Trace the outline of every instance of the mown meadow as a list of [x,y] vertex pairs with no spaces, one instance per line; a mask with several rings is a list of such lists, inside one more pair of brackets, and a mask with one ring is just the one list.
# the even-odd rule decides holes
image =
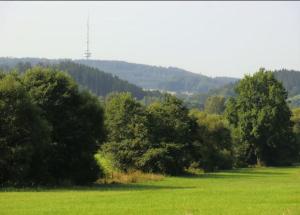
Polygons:
[[210,173],[176,177],[165,177],[160,180],[125,184],[101,184],[93,186],[62,188],[27,188],[23,189],[9,188],[2,189],[0,193],[0,209],[1,215],[39,215],[44,214],[69,215],[83,214],[87,215],[100,214],[181,214],[230,215],[234,214],[241,215],[247,214],[282,215],[296,215],[300,214],[300,167],[277,168],[267,167],[263,168],[248,168]]

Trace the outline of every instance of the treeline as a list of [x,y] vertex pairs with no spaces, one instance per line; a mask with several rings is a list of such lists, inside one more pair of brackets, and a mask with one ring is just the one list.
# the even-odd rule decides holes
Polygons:
[[[225,104],[222,98],[211,99],[207,104],[207,111],[203,112],[197,109],[188,109],[180,99],[167,94],[147,105],[137,100],[129,93],[111,93],[102,104],[98,98],[85,91],[81,91],[70,76],[52,67],[34,67],[22,74],[14,73],[0,75],[0,115],[1,119],[0,136],[0,185],[83,184],[90,183],[102,176],[101,167],[97,166],[94,156],[97,152],[111,160],[115,168],[125,172],[136,170],[173,175],[181,174],[191,168],[199,168],[210,171],[255,165],[289,165],[299,161],[300,141],[300,111],[295,111],[293,116],[286,102],[287,93],[282,84],[275,79],[273,73],[262,70],[251,76],[247,76],[239,82],[236,91],[237,96],[231,99]],[[225,114],[210,114],[216,112],[221,113],[225,107]]]

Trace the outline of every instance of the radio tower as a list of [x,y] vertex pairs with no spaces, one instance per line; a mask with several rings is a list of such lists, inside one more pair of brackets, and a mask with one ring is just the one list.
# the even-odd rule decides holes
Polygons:
[[87,35],[86,46],[87,44],[86,50],[84,54],[84,55],[87,61],[88,59],[89,61],[90,56],[91,58],[91,53],[89,47],[89,17],[88,15],[87,24]]

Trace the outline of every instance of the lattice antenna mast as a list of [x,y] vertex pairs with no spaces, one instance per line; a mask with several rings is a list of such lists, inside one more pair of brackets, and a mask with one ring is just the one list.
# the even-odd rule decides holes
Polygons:
[[86,37],[87,35],[86,42],[86,47],[87,45],[86,49],[86,53],[85,51],[84,55],[87,61],[88,59],[89,61],[90,56],[91,58],[91,53],[89,47],[89,26],[90,28],[89,23],[89,16],[88,14],[87,25],[87,33]]

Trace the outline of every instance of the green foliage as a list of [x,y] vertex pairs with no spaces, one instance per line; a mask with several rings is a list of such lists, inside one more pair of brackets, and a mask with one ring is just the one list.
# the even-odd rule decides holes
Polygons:
[[[276,80],[273,73],[261,70],[252,76],[247,76],[236,85],[236,97],[217,96],[212,93],[192,95],[185,98],[185,94],[180,95],[183,101],[174,96],[156,91],[146,93],[137,87],[94,69],[67,61],[54,66],[44,65],[32,68],[29,63],[18,63],[15,72],[0,74],[0,184],[20,185],[25,184],[83,184],[93,182],[100,176],[101,171],[107,172],[116,169],[126,172],[137,171],[175,175],[181,173],[189,167],[199,167],[207,171],[212,171],[253,164],[280,165],[289,165],[300,159],[300,111],[295,108],[291,122],[291,112],[286,102],[287,93],[282,84]],[[76,84],[72,77],[81,84],[89,87],[91,91],[103,96],[98,98]],[[185,104],[201,109],[205,100],[205,113],[198,110],[189,111]],[[222,115],[226,101],[226,121]],[[94,156],[104,141],[105,142],[96,158]],[[103,97],[111,91],[116,91],[105,98]],[[134,94],[128,93],[118,91],[130,91]]]
[[104,138],[103,121],[103,111],[97,98],[86,92],[79,92],[76,83],[66,74],[50,68],[35,67],[35,68],[28,70],[22,78],[24,86],[36,105],[42,110],[42,115],[47,121],[51,127],[51,132],[50,136],[51,140],[47,148],[47,154],[44,158],[49,175],[48,179],[50,183],[61,183],[66,182],[80,184],[94,181],[98,177],[99,171],[95,160],[94,155]]
[[144,153],[146,149],[148,133],[147,124],[147,118],[145,110],[143,106],[138,102],[128,93],[110,94],[107,99],[105,105],[105,125],[107,129],[107,141],[103,147],[103,150],[112,155],[116,167],[124,171],[127,171],[133,168],[136,168],[136,163],[138,158]]
[[137,166],[142,170],[145,172],[158,173],[169,174],[173,175],[178,174],[183,172],[183,155],[182,151],[183,147],[180,144],[176,143],[170,143],[160,142],[160,143],[153,147],[151,146],[141,157],[138,161]]
[[291,164],[294,160],[298,150],[294,142],[294,139],[292,131],[292,124],[290,120],[291,113],[287,104],[286,105],[287,93],[281,83],[277,81],[272,73],[262,69],[251,77],[252,76],[247,76],[239,82],[236,89],[237,97],[236,99],[231,99],[227,105],[226,115],[228,120],[238,131],[240,153],[244,155],[242,157],[246,163],[250,164],[263,163],[267,165],[274,165]]
[[[292,116],[292,120],[294,124],[293,129],[293,131],[296,137],[296,143],[299,149],[300,149],[300,108],[296,108],[298,109],[293,109]],[[298,161],[300,161],[300,153],[298,155]],[[300,150],[298,151],[300,152]]]
[[147,107],[147,111],[149,115],[149,119],[151,132],[152,136],[151,137],[154,142],[161,142],[159,141],[168,142],[174,142],[183,143],[187,141],[189,137],[190,127],[190,123],[191,121],[188,115],[188,109],[184,105],[182,101],[173,96],[166,94],[161,102],[157,102],[152,104]]
[[205,112],[212,114],[222,114],[224,112],[225,108],[225,98],[220,96],[212,96],[208,97],[205,103]]
[[[49,127],[46,121],[41,118],[41,110],[33,103],[26,90],[20,81],[16,74],[10,74],[0,79],[0,117],[1,121],[0,126],[0,184],[16,185],[38,183],[40,182],[45,173],[41,165],[43,165],[43,150],[45,145],[49,143]],[[38,161],[40,165],[36,165]]]
[[198,125],[197,130],[194,135],[194,140],[192,149],[193,161],[206,171],[213,171],[223,169],[228,169],[232,168],[233,164],[233,156],[232,141],[230,131],[227,127],[226,123],[222,116],[209,114],[194,109],[190,111],[190,116],[196,119]]
[[[191,139],[194,125],[192,121],[188,115],[188,109],[184,106],[182,101],[173,96],[169,95],[165,95],[162,102],[158,102],[154,103],[147,107],[147,111],[149,115],[149,121],[150,139],[151,145],[155,150],[149,154],[153,156],[149,162],[153,162],[152,159],[155,159],[159,167],[160,165],[160,172],[171,174],[177,174],[181,173],[189,162],[188,157],[188,148],[192,141]],[[156,158],[160,156],[161,157],[165,157],[165,159],[159,162]],[[155,168],[159,168],[154,166],[153,173]]]
[[293,109],[292,114],[292,122],[293,120],[294,125],[293,129],[295,133],[300,134],[300,108],[295,108],[297,109]]
[[183,171],[184,165],[184,158],[185,148],[189,142],[190,130],[190,120],[188,116],[188,111],[183,105],[181,101],[172,96],[165,95],[162,102],[154,102],[146,108],[139,103],[128,93],[121,93],[109,96],[105,105],[106,114],[105,123],[108,133],[107,143],[103,147],[104,151],[111,154],[115,162],[115,166],[124,171],[128,171],[132,169],[141,170],[147,172],[155,172],[171,174],[177,174]]

